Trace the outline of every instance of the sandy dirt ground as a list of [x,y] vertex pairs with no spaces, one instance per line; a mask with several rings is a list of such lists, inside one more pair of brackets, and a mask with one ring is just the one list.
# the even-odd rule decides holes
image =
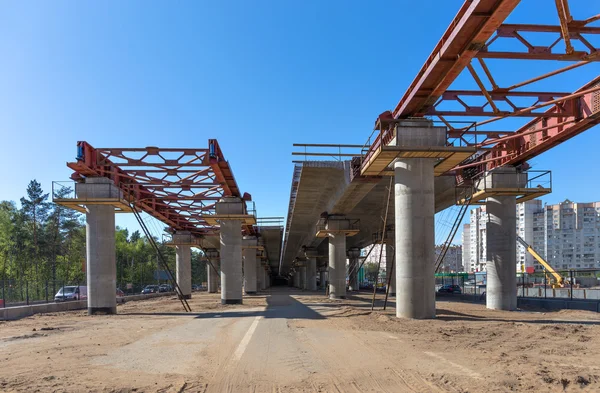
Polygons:
[[16,321],[0,322],[0,392],[505,392],[516,391],[539,392],[600,392],[600,314],[581,311],[542,312],[529,311],[505,312],[487,310],[482,305],[438,300],[436,319],[423,321],[400,320],[394,317],[394,303],[384,312],[379,301],[374,312],[370,308],[370,294],[355,295],[343,301],[330,301],[321,294],[275,288],[262,294],[244,299],[244,305],[221,306],[218,294],[194,293],[191,302],[192,314],[185,314],[176,298],[163,298],[127,303],[118,307],[118,315],[89,317],[84,311],[39,315]]

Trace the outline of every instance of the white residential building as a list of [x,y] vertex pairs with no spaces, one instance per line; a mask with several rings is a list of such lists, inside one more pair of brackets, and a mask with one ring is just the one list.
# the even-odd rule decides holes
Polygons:
[[[542,206],[542,202],[538,200],[531,200],[517,205],[516,215],[517,219],[516,232],[556,269],[569,269],[600,268],[600,202],[588,203],[575,203],[568,200],[559,204]],[[481,271],[486,270],[486,233],[488,217],[484,206],[470,211],[470,223],[465,225],[463,231],[463,248],[465,268],[471,271]],[[516,258],[517,272],[528,271],[540,271],[544,268],[528,253],[524,247],[518,244]]]
[[470,224],[464,224],[463,231],[461,235],[462,243],[462,259],[463,271],[472,271],[471,266],[471,256],[470,249],[471,241]]
[[[438,271],[441,272],[463,272],[463,267],[462,246],[458,245],[450,245],[444,256],[442,263]],[[439,245],[435,247],[435,252],[436,260],[441,253],[443,249],[443,245]]]

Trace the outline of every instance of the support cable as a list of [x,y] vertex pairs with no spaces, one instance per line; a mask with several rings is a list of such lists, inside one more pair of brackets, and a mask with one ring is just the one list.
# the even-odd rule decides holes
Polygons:
[[394,176],[390,176],[390,183],[388,188],[388,192],[387,201],[385,209],[385,214],[383,224],[382,235],[380,244],[381,244],[378,263],[377,274],[377,278],[374,286],[372,299],[371,310],[375,309],[374,308],[379,272],[381,264],[381,260],[383,251],[383,245],[385,240],[386,234],[387,220],[389,208],[390,201],[392,192],[392,188]]
[[[437,273],[450,246],[453,240],[471,203],[472,197],[463,204],[460,209],[446,240],[438,257],[435,263],[435,272]],[[472,196],[473,192],[471,192],[471,196]]]
[[167,271],[170,280],[173,285],[176,289],[178,297],[187,313],[192,311],[186,299],[184,299],[181,289],[175,279],[162,253],[159,248],[154,239],[151,235],[146,225],[139,212],[135,206],[133,202],[130,202],[130,206],[136,218],[146,237],[156,251],[163,268]]

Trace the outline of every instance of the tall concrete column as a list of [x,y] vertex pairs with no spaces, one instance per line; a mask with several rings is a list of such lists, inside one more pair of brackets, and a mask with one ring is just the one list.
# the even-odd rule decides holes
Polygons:
[[306,250],[305,255],[307,259],[306,261],[307,277],[307,285],[306,289],[312,291],[317,291],[317,266],[316,259],[318,254],[316,250]]
[[293,274],[293,285],[295,288],[299,288],[300,284],[299,272],[297,271],[296,270]]
[[265,290],[269,288],[269,277],[268,272],[266,266],[263,266],[262,272],[263,276],[263,289],[265,289]]
[[324,270],[321,270],[319,274],[320,274],[320,284],[319,288],[321,289],[325,289],[326,281],[327,279],[326,274],[326,270],[322,269]]
[[264,278],[262,272],[262,262],[259,260],[257,260],[256,263],[256,268],[257,286],[257,290],[262,290],[263,288],[263,284]]
[[116,314],[116,262],[115,239],[115,216],[114,207],[110,205],[88,205],[86,209],[86,238],[88,313],[92,315],[97,313]]
[[359,263],[360,249],[356,248],[352,248],[348,250],[349,266],[348,270],[349,280],[349,291],[359,291],[358,273]]
[[329,234],[329,295],[330,299],[342,299],[346,298],[346,235],[342,233]]
[[[115,238],[115,214],[114,207],[110,205],[102,205],[86,204],[86,251],[88,310],[90,316],[97,313],[116,314],[116,261]],[[86,178],[85,183],[76,184],[76,197],[85,200],[97,198],[122,198],[121,192],[110,179],[101,177]]]
[[220,252],[221,258],[221,304],[242,304],[242,247],[241,220],[223,220],[220,224],[220,236],[221,248]]
[[176,245],[176,278],[177,284],[181,292],[180,296],[187,300],[191,298],[192,279],[191,274],[191,247],[188,245]]
[[[488,198],[486,202],[486,211],[488,219],[486,227],[487,280],[486,289],[486,305],[488,309],[513,310],[517,309],[516,258],[516,196],[497,196]],[[488,189],[497,187],[508,188],[522,186],[526,183],[526,174],[517,173],[515,169],[510,167],[503,167],[495,170],[487,175],[484,180]]]
[[[434,166],[437,159],[425,158],[426,153],[420,158],[399,159],[394,163],[395,179],[395,234],[396,310],[397,317],[422,319],[435,317],[435,294],[434,267],[435,255],[434,216],[435,212],[434,199]],[[434,127],[429,120],[417,120],[415,121],[405,121],[397,125],[396,145],[406,147],[414,146],[417,154],[424,147],[446,146],[446,127]]]
[[[218,291],[219,276],[218,271],[219,267],[218,266],[218,262],[213,260],[211,261],[212,265],[211,267],[211,265],[207,263],[207,276],[208,292],[211,293],[217,293]],[[214,270],[216,269],[217,271]]]
[[242,304],[242,281],[243,277],[242,268],[242,219],[236,217],[246,216],[246,211],[245,202],[239,198],[235,197],[222,197],[216,205],[215,209],[220,225],[220,248],[221,270],[221,304]]
[[307,288],[307,269],[305,265],[300,267],[300,275],[301,289],[306,290]]
[[[391,244],[387,243],[385,244],[386,250],[386,279],[391,276],[390,284],[389,295],[395,297],[396,295],[396,270],[394,260],[394,249]],[[395,236],[390,236],[391,240]],[[394,268],[392,270],[392,264],[394,264]]]
[[248,248],[244,248],[242,253],[244,261],[244,286],[246,294],[254,294],[258,291],[257,284],[257,271],[256,266],[257,262],[256,258],[257,248],[256,250],[257,241],[255,237],[244,237],[244,245]]
[[208,260],[207,263],[207,275],[208,293],[217,293],[218,291],[219,279],[220,281],[219,274],[220,265],[219,260],[219,254],[218,250],[214,249],[205,249],[205,255]]

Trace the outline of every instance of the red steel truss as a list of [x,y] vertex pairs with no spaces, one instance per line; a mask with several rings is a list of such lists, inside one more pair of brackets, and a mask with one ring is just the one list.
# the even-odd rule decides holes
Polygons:
[[[199,149],[191,148],[160,148],[156,147],[136,148],[95,148],[86,142],[78,142],[78,154],[76,162],[66,163],[74,172],[71,178],[76,181],[82,181],[86,177],[107,177],[123,192],[123,197],[127,202],[132,203],[139,209],[156,218],[175,230],[185,230],[197,235],[212,235],[219,230],[208,224],[202,216],[214,214],[215,204],[222,196],[236,196],[248,201],[252,198],[247,193],[242,196],[232,173],[231,169],[215,139],[210,139],[208,148]],[[254,227],[248,226],[243,230],[247,233],[254,233]]]
[[[375,129],[381,132],[371,146],[371,150],[379,146],[400,119],[428,116],[448,126],[448,146],[474,146],[481,150],[475,155],[453,169],[460,183],[463,168],[477,167],[477,173],[499,166],[523,164],[529,159],[598,124],[600,120],[600,76],[574,92],[528,89],[532,84],[568,72],[575,72],[582,67],[600,60],[600,49],[591,42],[600,37],[600,27],[590,26],[600,19],[600,3],[589,2],[589,11],[595,13],[585,19],[575,20],[570,12],[568,0],[547,0],[543,6],[555,6],[560,25],[504,24],[505,19],[518,7],[520,0],[467,0],[464,4],[393,111],[385,112],[377,118]],[[504,68],[526,66],[523,60],[551,61],[557,64],[568,61],[573,64],[558,66],[555,70],[509,86],[498,85],[487,59],[504,59]],[[491,124],[510,117],[523,117],[533,119],[517,130],[487,130]],[[478,88],[449,90],[451,85],[464,71]]]

